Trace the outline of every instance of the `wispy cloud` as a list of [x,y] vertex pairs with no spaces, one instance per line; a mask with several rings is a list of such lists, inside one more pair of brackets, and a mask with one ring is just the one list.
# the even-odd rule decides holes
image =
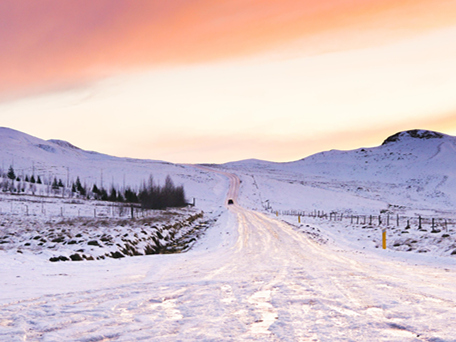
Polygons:
[[[453,24],[456,16],[456,3],[451,1],[331,0],[321,1],[285,0],[281,1],[265,0],[176,0],[172,1],[150,0],[127,1],[91,0],[66,1],[52,0],[36,1],[32,0],[10,1],[0,2],[0,92],[10,94],[16,91],[36,91],[100,78],[120,71],[163,64],[198,62],[243,56],[275,49],[295,41],[299,42],[302,51],[320,49],[339,49],[368,44],[376,44],[420,31]],[[368,39],[362,39],[362,30],[379,30],[383,33]],[[338,36],[337,32],[349,32],[351,35]]]

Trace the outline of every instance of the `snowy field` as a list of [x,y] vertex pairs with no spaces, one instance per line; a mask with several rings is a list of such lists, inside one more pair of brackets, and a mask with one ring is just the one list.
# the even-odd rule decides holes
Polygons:
[[[66,263],[46,263],[29,255],[5,256],[2,263],[2,338],[13,341],[27,340],[128,341],[132,340],[163,341],[186,340],[227,341],[235,340],[280,341],[356,341],[360,340],[401,341],[452,341],[454,336],[451,328],[456,322],[456,268],[452,259],[405,259],[391,250],[381,252],[363,251],[345,245],[344,241],[326,241],[324,230],[317,226],[315,234],[308,234],[268,216],[233,205],[225,212],[216,224],[188,253]],[[229,196],[235,199],[239,186],[236,177],[229,175],[232,185]]]
[[[185,180],[196,202],[195,212],[181,213],[180,217],[188,217],[203,210],[206,217],[215,219],[186,253],[151,255],[70,262],[49,262],[50,254],[24,249],[24,241],[15,241],[14,249],[0,250],[0,340],[15,341],[351,341],[456,341],[456,265],[455,214],[454,163],[449,160],[455,144],[452,137],[421,139],[406,136],[378,148],[344,152],[331,151],[293,163],[280,164],[255,161],[232,163],[211,168],[170,166],[165,172]],[[136,232],[133,225],[107,211],[105,217],[79,217],[73,209],[73,221],[79,223],[63,228],[72,236],[85,225],[86,241],[117,227],[131,242]],[[59,216],[60,203],[54,203],[55,215],[40,217],[17,212],[6,213],[11,204],[1,202],[4,230],[27,229],[49,230],[49,225],[41,229],[40,224],[57,224],[68,219],[70,210]],[[364,216],[379,215],[448,219],[446,226],[439,220],[433,233],[427,220],[419,231],[415,220],[407,230],[403,220],[397,228],[392,218],[390,225],[366,224]],[[284,211],[300,211],[345,214],[343,220],[304,216],[284,215]],[[386,250],[381,248],[381,229],[387,229],[388,244]],[[112,220],[108,229],[95,220]],[[227,197],[234,200],[234,205],[225,205]],[[140,221],[141,230],[152,228]],[[352,215],[363,217],[352,223]],[[64,253],[70,239],[66,244],[59,247]],[[23,252],[17,253],[19,243]],[[35,223],[28,227],[26,221]]]
[[[136,256],[184,251],[190,248],[192,244],[216,219],[205,218],[203,212],[194,208],[159,210],[142,210],[138,208],[131,208],[116,204],[109,205],[105,202],[78,200],[76,204],[72,201],[68,203],[61,199],[46,198],[46,207],[39,205],[42,209],[35,214],[33,208],[33,202],[21,202],[21,204],[30,206],[29,215],[14,213],[0,215],[0,250],[12,254],[32,254],[46,258],[53,262],[64,261],[98,260],[108,258],[122,258],[128,256]],[[88,212],[93,212],[93,217],[83,216]],[[3,202],[7,202],[9,196],[2,196]]]

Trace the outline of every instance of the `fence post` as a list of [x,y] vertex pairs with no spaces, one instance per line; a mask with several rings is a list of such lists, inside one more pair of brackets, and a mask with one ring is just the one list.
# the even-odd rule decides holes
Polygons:
[[418,229],[422,229],[421,220],[421,216],[419,216],[419,222]]
[[431,225],[432,231],[430,232],[437,232],[435,229],[435,221],[433,217],[432,220],[432,227]]
[[399,227],[399,216],[397,213],[397,225],[395,226]]

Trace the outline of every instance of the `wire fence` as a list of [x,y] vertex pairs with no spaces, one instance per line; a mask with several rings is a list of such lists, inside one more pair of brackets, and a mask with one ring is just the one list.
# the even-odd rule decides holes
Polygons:
[[150,217],[154,215],[154,210],[141,208],[139,204],[130,204],[90,200],[66,199],[49,197],[10,195],[8,197],[0,196],[0,215],[14,215],[44,217],[83,217],[106,218],[131,218]]
[[277,216],[281,215],[288,216],[296,216],[299,223],[304,217],[325,220],[349,223],[353,225],[359,225],[371,227],[392,228],[394,227],[408,229],[414,229],[425,231],[430,228],[432,232],[437,232],[443,230],[449,231],[456,226],[456,219],[428,216],[417,215],[413,216],[408,216],[397,214],[388,213],[373,215],[346,214],[334,211],[328,212],[321,210],[306,211],[294,210],[277,210],[269,209]]

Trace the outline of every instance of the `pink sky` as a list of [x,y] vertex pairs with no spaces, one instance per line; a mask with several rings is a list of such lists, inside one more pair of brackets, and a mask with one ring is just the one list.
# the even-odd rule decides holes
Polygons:
[[[381,28],[385,36],[375,36],[375,40],[362,44],[375,44],[424,31],[455,24],[456,14],[456,1],[406,0],[338,0],[320,1],[298,0],[217,0],[176,0],[172,1],[148,0],[127,1],[95,0],[62,1],[50,0],[10,0],[0,2],[0,15],[1,29],[0,42],[2,49],[0,56],[0,91],[35,90],[52,85],[66,85],[108,75],[124,69],[153,66],[158,63],[178,63],[199,62],[267,51],[284,45],[294,40],[318,34],[346,29]],[[336,43],[338,49],[352,48],[354,43],[349,40]],[[388,36],[388,30],[394,30],[394,34]]]
[[[186,91],[175,71],[207,66],[223,75],[223,70],[231,70],[236,63],[264,63],[264,70],[268,72],[267,62],[287,61],[302,58],[304,66],[310,64],[303,59],[310,58],[322,74],[331,69],[335,77],[350,68],[362,76],[358,64],[366,63],[370,68],[376,67],[375,51],[387,54],[391,61],[381,64],[394,76],[396,69],[414,66],[429,77],[429,93],[438,92],[433,103],[443,103],[441,108],[429,102],[428,115],[420,114],[408,128],[415,106],[412,92],[398,105],[407,116],[377,129],[380,134],[394,133],[395,129],[415,128],[420,123],[445,132],[456,132],[456,125],[452,115],[456,110],[451,101],[437,97],[451,85],[447,79],[445,90],[441,86],[444,73],[435,68],[450,48],[452,41],[442,41],[427,59],[424,43],[419,47],[419,39],[456,27],[456,1],[406,0],[335,0],[321,1],[299,0],[176,0],[172,1],[152,0],[80,0],[76,1],[46,0],[8,0],[0,2],[0,105],[24,116],[27,108],[23,101],[86,88],[115,77],[166,70],[180,82],[170,93],[185,101]],[[145,138],[134,142],[135,126],[127,135],[124,146],[141,146],[140,151],[150,150],[150,144],[163,146],[156,153],[130,152],[138,157],[164,159],[168,156],[176,161],[215,161],[236,158],[236,153],[245,149],[246,141],[253,141],[250,157],[273,158],[277,160],[299,158],[318,149],[288,152],[293,144],[305,144],[306,138],[275,132],[259,135],[257,131],[243,132],[233,140],[233,144],[221,147],[225,157],[210,158],[214,151],[201,148],[221,135],[232,136],[235,130],[224,132],[223,127],[214,126],[199,134],[187,134],[185,145],[191,150],[183,156],[179,149],[182,144],[182,134],[170,131],[166,140],[148,142]],[[355,139],[347,139],[347,127],[331,127],[334,139],[328,139],[323,131],[320,136],[313,135],[308,141],[322,148],[349,148],[373,143],[372,136],[359,133]],[[106,136],[107,142],[84,140],[69,131],[65,138],[90,149],[100,148],[105,153],[129,155],[128,149],[116,149]],[[256,95],[248,98],[242,93],[242,97],[230,98],[238,104],[233,111],[244,117],[253,109],[248,104]],[[289,90],[295,97],[283,93],[283,100],[297,105],[291,109],[304,105],[299,96],[299,82],[290,75],[290,83],[296,82],[296,87]],[[34,125],[13,127],[43,137],[51,136],[52,130]],[[330,65],[326,57],[339,53],[349,60],[353,53],[353,65],[339,67],[337,60]],[[351,107],[344,108],[345,99],[334,99],[346,116],[358,109],[354,93]],[[227,94],[223,79],[212,87]],[[385,94],[379,101],[385,102],[389,86],[386,80],[381,89]],[[97,110],[98,116],[103,107],[87,104],[83,110]],[[418,99],[425,90],[423,81],[415,93]],[[328,78],[329,86],[333,88],[339,78]],[[409,43],[416,47],[416,52],[403,48]],[[259,86],[252,83],[251,93],[255,95]],[[339,116],[343,113],[334,108],[331,115]],[[55,131],[65,133],[64,127],[55,126]],[[318,108],[316,101],[311,108],[303,107],[303,111]],[[164,106],[148,108],[152,111],[163,110]],[[217,115],[212,106],[206,115]],[[287,147],[287,152],[280,158],[280,149]],[[109,128],[118,132],[122,123]],[[214,79],[206,75],[201,84]],[[333,99],[325,99],[321,104],[326,106]],[[268,154],[272,144],[278,151]],[[270,89],[272,93],[280,92],[279,88]],[[49,108],[53,106],[52,100],[47,100]],[[138,116],[147,125],[146,117]],[[246,157],[246,153],[239,153],[239,158]],[[434,87],[433,82],[438,82],[440,88]],[[281,82],[288,82],[282,74]],[[272,99],[266,95],[264,103]],[[379,86],[377,80],[372,89]],[[68,115],[76,115],[73,109]],[[394,58],[394,47],[398,52]],[[330,115],[328,107],[324,112]]]

